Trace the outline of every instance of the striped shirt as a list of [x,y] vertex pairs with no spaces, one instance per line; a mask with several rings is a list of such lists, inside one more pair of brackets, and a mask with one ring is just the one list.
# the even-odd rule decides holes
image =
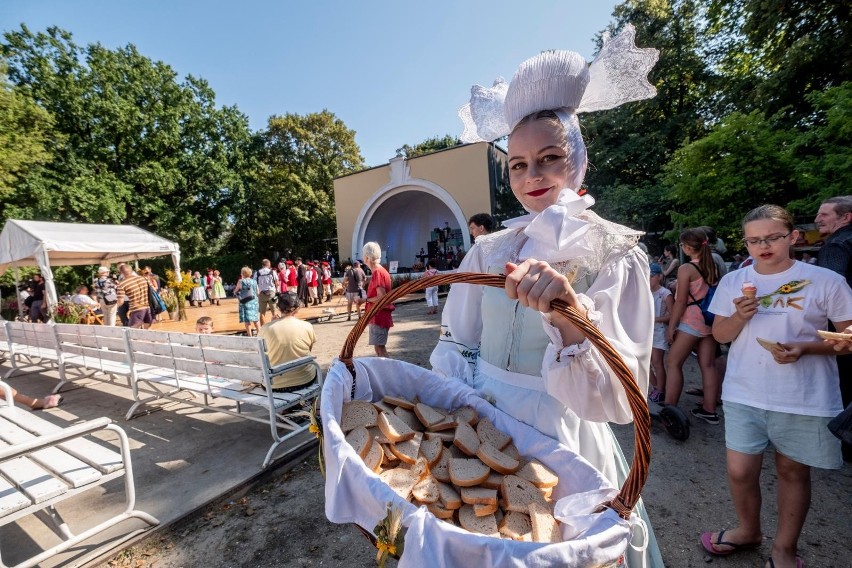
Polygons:
[[129,299],[129,306],[128,313],[144,309],[149,308],[148,297],[148,282],[146,278],[135,273],[132,275],[124,278],[118,285],[117,289]]

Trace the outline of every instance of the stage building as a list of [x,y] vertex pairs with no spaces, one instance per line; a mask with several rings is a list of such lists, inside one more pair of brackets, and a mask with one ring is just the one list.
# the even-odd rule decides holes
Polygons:
[[371,168],[335,179],[334,186],[339,256],[343,262],[347,258],[360,259],[363,243],[377,241],[383,249],[383,265],[387,267],[395,262],[401,273],[433,257],[444,269],[472,245],[466,219],[477,213],[495,211],[498,192],[508,189],[507,155],[503,149],[491,143],[482,142],[457,146],[411,159],[394,158],[386,165]]

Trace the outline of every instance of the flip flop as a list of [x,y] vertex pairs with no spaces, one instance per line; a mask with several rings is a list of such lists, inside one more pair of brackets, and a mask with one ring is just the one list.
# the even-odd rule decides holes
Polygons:
[[[726,529],[720,531],[715,542],[712,541],[712,532],[706,532],[701,535],[700,541],[705,550],[711,554],[719,556],[726,556],[734,553],[757,548],[762,544],[762,541],[738,544],[724,541],[723,538]],[[726,550],[720,550],[715,547],[718,545],[732,547]]]
[[[798,556],[796,558],[796,568],[804,568],[804,562],[802,558]],[[769,565],[769,568],[775,568],[774,560],[773,560],[771,556],[770,556],[768,561]]]
[[690,388],[684,391],[686,395],[698,396],[702,396],[703,398],[703,389],[701,388]]

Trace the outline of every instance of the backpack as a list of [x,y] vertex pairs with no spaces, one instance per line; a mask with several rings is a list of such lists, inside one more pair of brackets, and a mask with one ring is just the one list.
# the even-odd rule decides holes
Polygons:
[[[701,299],[697,301],[691,293],[687,293],[692,300],[686,306],[697,305],[701,311],[705,324],[712,327],[715,318],[715,314],[709,310],[710,305],[717,289],[717,284],[709,287],[705,296]],[[705,276],[701,270],[697,265],[693,265],[698,270],[700,275],[706,280]]]
[[274,291],[275,289],[275,276],[274,272],[270,269],[260,269],[263,270],[268,270],[266,274],[262,274],[260,270],[257,273],[256,278],[258,285],[259,291],[263,292]]

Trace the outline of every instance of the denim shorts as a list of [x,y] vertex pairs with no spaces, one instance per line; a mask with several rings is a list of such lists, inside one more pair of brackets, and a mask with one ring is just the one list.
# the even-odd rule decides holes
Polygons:
[[685,323],[682,322],[677,325],[677,330],[688,334],[695,337],[703,338],[708,336],[707,334],[703,334],[699,332],[692,327]]
[[828,430],[827,425],[831,418],[793,414],[761,409],[746,405],[725,401],[725,432],[727,448],[744,454],[755,455],[762,453],[771,443],[778,452],[794,461],[808,466],[826,469],[840,469],[843,465],[839,439]]

